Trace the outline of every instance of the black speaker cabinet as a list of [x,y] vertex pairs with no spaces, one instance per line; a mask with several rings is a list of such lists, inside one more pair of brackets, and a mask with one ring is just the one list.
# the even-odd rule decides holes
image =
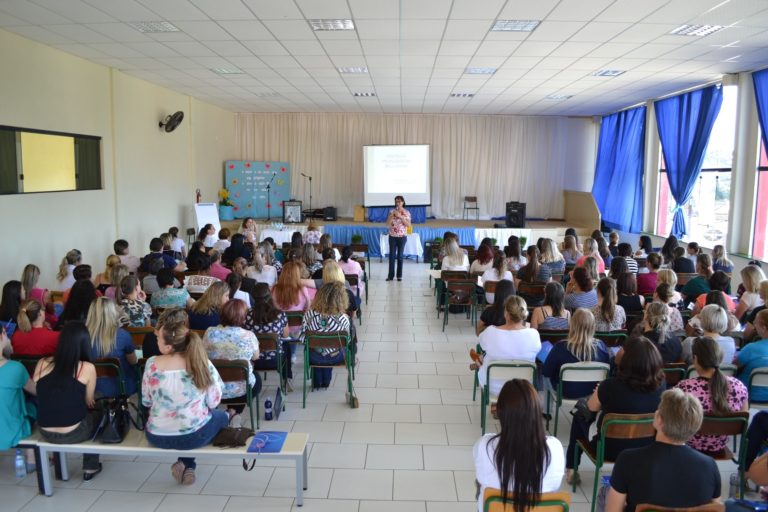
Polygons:
[[525,228],[526,208],[526,203],[514,202],[506,202],[506,210],[505,223],[507,228]]
[[323,219],[326,221],[336,221],[337,219],[337,209],[334,207],[326,207],[324,208],[324,212]]

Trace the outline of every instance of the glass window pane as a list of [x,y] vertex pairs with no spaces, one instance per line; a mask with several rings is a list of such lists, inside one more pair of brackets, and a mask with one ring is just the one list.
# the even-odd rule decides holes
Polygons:
[[35,133],[21,132],[21,153],[23,173],[23,189],[25,193],[32,192],[76,190],[74,137]]
[[737,111],[737,103],[738,95],[737,86],[723,86],[723,100],[721,108],[712,130],[708,143],[702,168],[705,169],[726,168],[730,169],[732,166],[733,154],[735,142],[735,131]]
[[758,171],[758,188],[756,206],[755,227],[753,249],[753,256],[758,259],[765,260],[768,255],[768,237],[765,235],[768,228],[768,171]]

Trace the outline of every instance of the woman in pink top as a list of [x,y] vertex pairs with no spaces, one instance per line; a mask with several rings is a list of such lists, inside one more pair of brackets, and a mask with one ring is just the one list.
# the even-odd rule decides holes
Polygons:
[[364,289],[364,284],[363,280],[364,272],[360,264],[356,260],[352,259],[353,251],[351,246],[346,246],[342,249],[341,258],[338,263],[344,274],[357,275],[358,277],[358,290],[353,287],[353,291],[358,291],[358,296],[362,296]]
[[219,252],[215,250],[209,252],[211,264],[210,268],[209,275],[223,281],[225,281],[227,277],[232,271],[221,264],[221,256]]
[[57,321],[50,298],[50,294],[49,289],[37,288],[37,284],[40,276],[40,268],[33,264],[27,264],[24,269],[21,277],[22,291],[22,298],[31,299],[35,300],[41,304],[45,311],[45,321],[51,326],[55,325]]
[[277,282],[272,291],[273,299],[278,308],[283,311],[303,311],[307,309],[314,297],[315,290],[301,285],[301,263],[290,261],[284,265],[283,270]]
[[604,275],[605,271],[605,264],[603,259],[600,255],[598,250],[598,246],[597,241],[591,238],[587,238],[584,242],[583,248],[584,252],[583,256],[576,261],[576,266],[583,266],[583,263],[586,258],[591,256],[591,257],[595,258],[599,273]]

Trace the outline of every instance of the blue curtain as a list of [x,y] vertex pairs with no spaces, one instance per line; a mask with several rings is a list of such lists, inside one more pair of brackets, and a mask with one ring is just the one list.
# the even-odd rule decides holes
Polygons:
[[763,142],[768,149],[768,69],[766,69],[752,74],[755,92],[759,122],[761,129]]
[[601,212],[603,222],[609,227],[623,231],[640,232],[642,228],[643,206],[643,188],[644,154],[646,107],[639,107],[602,117],[593,189],[592,193]]
[[663,153],[665,159],[670,190],[676,202],[671,233],[679,238],[687,234],[683,208],[690,197],[702,167],[705,152],[713,126],[722,105],[722,88],[717,85],[668,98],[655,102],[656,120]]

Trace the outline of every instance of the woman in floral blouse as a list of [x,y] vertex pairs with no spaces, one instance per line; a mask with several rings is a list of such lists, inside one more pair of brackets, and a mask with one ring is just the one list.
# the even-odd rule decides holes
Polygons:
[[[215,327],[209,327],[202,338],[210,359],[237,360],[245,360],[249,364],[248,381],[225,382],[221,401],[228,404],[228,412],[231,418],[242,412],[244,408],[243,397],[247,392],[247,385],[251,387],[254,396],[258,396],[262,385],[259,375],[253,371],[251,361],[259,357],[258,339],[254,333],[243,328],[248,310],[247,306],[241,299],[231,299],[221,309],[221,324]],[[231,402],[240,402],[232,405]]]
[[[702,405],[705,414],[711,414],[720,415],[735,412],[748,410],[748,393],[745,385],[736,378],[723,375],[719,369],[722,357],[722,352],[718,343],[710,337],[699,337],[693,343],[693,363],[698,376],[680,381],[678,387],[698,398]],[[727,441],[727,436],[696,435],[687,442],[693,448],[704,453],[716,453],[726,447]]]
[[[221,400],[223,384],[217,371],[208,358],[203,344],[198,335],[190,330],[186,313],[179,309],[172,309],[164,312],[158,320],[156,329],[160,354],[148,359],[142,381],[142,404],[150,410],[145,430],[147,441],[159,448],[182,450],[195,449],[209,444],[222,428],[228,425],[229,418],[226,412],[216,409]],[[180,457],[171,467],[172,474],[178,483],[191,486],[195,480],[195,458]]]

